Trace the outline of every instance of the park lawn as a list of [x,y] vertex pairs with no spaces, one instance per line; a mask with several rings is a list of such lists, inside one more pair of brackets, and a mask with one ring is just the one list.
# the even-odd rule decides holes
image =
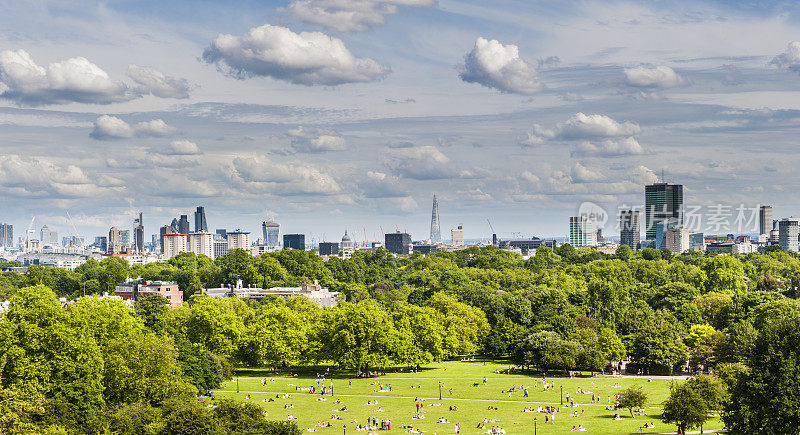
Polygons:
[[[504,370],[506,366],[491,364],[451,362],[430,365],[418,373],[398,372],[367,379],[344,377],[327,378],[324,382],[326,386],[334,385],[334,396],[326,395],[321,402],[322,395],[296,391],[296,386],[306,387],[318,385],[314,375],[291,377],[266,373],[259,377],[242,377],[238,379],[239,394],[236,380],[226,382],[222,389],[215,392],[215,397],[242,400],[250,393],[250,400],[264,407],[270,418],[285,419],[291,413],[302,429],[312,428],[319,422],[332,422],[334,428],[317,428],[318,432],[337,434],[343,432],[345,425],[349,433],[356,433],[354,420],[362,424],[367,417],[388,418],[392,420],[392,433],[402,433],[401,424],[411,424],[427,433],[452,434],[455,422],[460,422],[463,434],[475,434],[486,431],[475,428],[485,418],[499,421],[487,423],[487,429],[494,425],[502,427],[510,434],[528,434],[534,432],[534,417],[538,434],[568,433],[573,426],[582,425],[592,434],[613,434],[636,433],[645,422],[655,422],[655,429],[645,429],[642,433],[665,432],[675,428],[660,422],[660,408],[647,408],[648,415],[631,418],[627,411],[607,411],[608,400],[630,385],[639,385],[648,395],[648,406],[659,407],[669,394],[670,379],[640,379],[605,377],[546,378],[547,383],[554,382],[555,388],[543,392],[541,377],[495,374],[495,370]],[[560,410],[554,424],[544,424],[545,413],[522,413],[523,407],[536,407],[555,404]],[[416,398],[424,399],[425,420],[413,420]],[[560,407],[561,388],[575,400],[576,407]],[[529,397],[525,398],[520,388],[510,396],[505,392],[513,385],[529,386]],[[577,394],[578,387],[601,396],[600,403],[591,404],[592,394]],[[706,429],[722,428],[721,422],[717,418],[706,425]],[[276,398],[277,393],[291,393],[291,399]],[[626,418],[620,422],[611,419],[616,412]],[[446,418],[450,423],[435,423],[440,416]],[[440,380],[442,384],[442,400],[438,401]],[[259,384],[262,377],[268,381],[266,387]],[[332,414],[338,414],[342,420],[331,420]],[[285,404],[294,404],[294,409],[284,409]],[[457,406],[459,411],[448,411],[449,406]],[[368,400],[377,401],[377,405],[366,405]],[[347,405],[348,411],[333,411]],[[270,397],[274,402],[263,402]],[[491,405],[499,410],[488,410]],[[578,416],[570,416],[577,410]],[[393,391],[387,391],[390,384]]]

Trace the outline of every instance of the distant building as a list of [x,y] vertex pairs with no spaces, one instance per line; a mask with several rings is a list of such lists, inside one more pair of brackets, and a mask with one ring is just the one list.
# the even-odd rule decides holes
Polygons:
[[267,220],[262,222],[262,226],[263,238],[265,244],[269,247],[274,248],[278,246],[280,241],[279,237],[280,235],[280,224],[271,220]]
[[[158,281],[150,282],[146,281],[142,283],[136,281],[132,281],[117,285],[115,290],[114,295],[120,297],[124,300],[128,300],[137,301],[149,295],[156,294],[163,296],[168,300],[172,308],[177,308],[181,307],[183,300],[183,295],[179,288],[178,284],[174,282],[166,282]],[[183,238],[185,241],[185,234]]]
[[173,233],[171,226],[167,225],[163,226],[159,229],[159,248],[160,248],[159,252],[163,253],[164,251],[164,241],[163,239],[164,235],[168,234]]
[[42,245],[51,246],[58,246],[58,233],[52,230],[45,224],[40,230],[40,235],[39,239],[42,243]]
[[639,211],[633,210],[621,210],[619,215],[620,237],[620,245],[625,245],[634,250],[638,250],[640,246],[640,234]]
[[800,219],[791,217],[782,219],[778,222],[779,232],[779,244],[783,250],[798,252],[798,236],[800,233]]
[[0,223],[0,247],[3,247],[7,249],[14,247],[14,240],[13,225],[6,223]]
[[134,251],[139,253],[144,252],[144,232],[143,215],[140,211],[138,218],[134,220]]
[[[658,224],[658,220],[669,219],[671,218],[677,220],[679,228],[683,226],[683,185],[664,183],[656,183],[654,184],[645,186],[645,209],[646,239],[651,240],[656,239],[656,235]],[[660,213],[658,219],[655,213]]]
[[773,228],[773,210],[772,206],[761,206],[759,210],[759,234],[763,234],[769,236],[770,232]]
[[223,239],[215,239],[213,242],[213,258],[215,258],[227,255],[228,251],[228,244],[227,240]]
[[96,236],[94,242],[94,246],[95,246],[100,249],[101,252],[108,252],[108,238],[104,236]]
[[592,247],[597,246],[597,242],[596,238],[597,234],[597,224],[596,220],[588,216],[571,216],[569,219],[569,243],[574,247]]
[[323,256],[337,256],[339,253],[339,243],[335,242],[319,242],[319,255]]
[[780,237],[779,230],[778,228],[771,230],[769,233],[768,243],[771,244],[779,244]]
[[164,235],[162,239],[164,244],[163,256],[165,259],[169,259],[183,252],[187,252],[187,235],[178,233],[170,233]]
[[203,206],[197,206],[194,216],[195,222],[195,233],[204,233],[208,232],[208,228],[206,219],[205,210]]
[[238,229],[235,231],[227,233],[228,251],[236,249],[243,249],[249,252],[250,248],[249,232],[244,232]]
[[671,253],[680,254],[686,251],[690,250],[690,233],[688,229],[682,228],[669,228],[666,233],[666,242],[665,246]]
[[344,257],[347,258],[355,251],[355,244],[348,234],[346,229],[342,238],[340,248],[341,246],[341,252]]
[[552,239],[542,239],[535,237],[529,239],[505,240],[497,241],[497,245],[500,249],[509,250],[519,250],[520,255],[529,255],[533,252],[543,246],[552,249],[557,249],[557,242]]
[[207,232],[195,232],[189,234],[189,251],[198,255],[202,254],[210,258],[215,258],[214,253],[214,234]]
[[388,251],[397,255],[409,255],[411,252],[411,238],[409,234],[397,231],[396,233],[391,233],[385,234],[385,247]]
[[190,231],[191,231],[190,226],[188,219],[188,215],[180,215],[180,219],[178,221],[178,233],[186,235],[188,235]]
[[431,224],[430,239],[431,243],[436,243],[441,242],[440,221],[439,217],[438,200],[434,193],[433,198]]
[[284,234],[283,239],[283,249],[305,250],[305,234]]
[[732,254],[739,254],[744,255],[756,252],[758,251],[758,246],[749,241],[744,241],[740,243],[735,243],[732,248]]
[[225,229],[216,229],[215,232],[215,239],[220,240],[227,240],[227,230]]
[[227,288],[229,287],[211,288],[205,289],[204,293],[209,296],[217,298],[228,297],[236,297],[261,300],[266,297],[275,296],[281,297],[300,296],[305,296],[323,308],[332,307],[338,305],[338,292],[331,292],[327,288],[323,288],[316,282],[313,284],[307,284],[300,287],[275,287],[267,289],[248,287],[243,287],[241,280],[238,280],[235,287]]
[[119,230],[115,227],[110,227],[107,243],[107,248],[106,252],[113,254],[120,252],[121,245],[120,238],[120,234]]
[[131,247],[131,231],[127,229],[119,229],[119,235],[120,247],[121,251],[125,251]]
[[417,253],[425,255],[433,253],[437,251],[437,245],[430,243],[414,243],[412,247],[415,254]]
[[459,224],[457,228],[451,230],[451,238],[453,246],[459,247],[464,245],[464,235],[463,224]]
[[705,251],[706,247],[705,243],[704,234],[702,233],[693,233],[689,235],[690,243],[690,251]]
[[668,214],[662,213],[655,213],[654,216],[655,233],[656,233],[655,239],[653,239],[655,249],[661,249],[666,247],[666,235],[668,230],[681,227],[679,219],[672,217]]

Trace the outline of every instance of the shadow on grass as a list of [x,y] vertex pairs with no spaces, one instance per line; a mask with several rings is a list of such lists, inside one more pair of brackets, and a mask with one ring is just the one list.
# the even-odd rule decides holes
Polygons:
[[[290,367],[278,369],[266,368],[237,368],[233,370],[233,375],[243,377],[260,377],[297,375],[296,377],[302,379],[316,379],[318,374],[325,374],[325,379],[355,379],[378,378],[382,376],[401,373],[405,374],[410,372],[412,368],[408,367],[395,367],[377,371],[378,375],[373,376],[359,375],[354,370],[339,369],[331,366],[323,365]],[[435,368],[425,367],[420,367],[416,372],[421,373],[428,371],[435,370]],[[330,368],[330,372],[326,373]]]

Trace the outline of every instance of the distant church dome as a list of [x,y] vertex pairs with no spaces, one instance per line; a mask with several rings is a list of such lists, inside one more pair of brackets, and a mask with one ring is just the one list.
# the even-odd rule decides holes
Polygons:
[[341,244],[342,248],[353,248],[354,244],[348,233],[346,229],[344,236],[342,238]]

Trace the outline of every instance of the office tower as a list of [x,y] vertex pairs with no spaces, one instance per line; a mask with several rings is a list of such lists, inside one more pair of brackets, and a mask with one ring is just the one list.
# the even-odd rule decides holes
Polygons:
[[620,237],[620,244],[629,246],[632,250],[638,250],[640,247],[640,234],[639,211],[631,210],[621,210],[619,215]]
[[759,234],[763,234],[769,236],[770,232],[773,228],[773,210],[772,206],[761,206],[759,210]]
[[656,240],[657,225],[665,225],[664,219],[671,220],[676,219],[679,227],[683,226],[683,185],[664,183],[657,183],[645,186],[645,208],[646,240]]
[[666,233],[665,242],[666,248],[671,252],[677,254],[683,253],[691,248],[690,239],[690,233],[688,229],[682,228],[669,228]]
[[272,220],[267,220],[262,222],[262,226],[263,238],[265,245],[273,248],[278,246],[280,240],[279,239],[280,225]]
[[108,252],[108,241],[107,237],[103,236],[96,236],[93,244],[103,252]]
[[186,215],[180,215],[180,219],[178,221],[178,232],[181,234],[188,235],[190,231],[189,221],[188,220],[188,216]]
[[305,250],[305,234],[284,234],[283,239],[283,249]]
[[138,218],[134,220],[134,251],[139,252],[144,252],[144,232],[143,215],[140,211]]
[[189,244],[188,251],[200,255],[204,255],[210,258],[214,259],[214,234],[207,232],[195,232],[189,234]]
[[180,227],[179,222],[177,218],[173,218],[170,225],[170,231],[169,233],[175,234],[180,233]]
[[131,232],[127,228],[123,230],[119,230],[120,252],[126,251],[131,245]]
[[396,233],[391,233],[385,234],[385,248],[390,252],[399,255],[409,255],[411,252],[411,238],[409,234],[397,231]]
[[213,242],[214,251],[213,254],[215,258],[227,255],[228,251],[228,245],[226,239],[215,238]]
[[196,209],[194,217],[195,217],[195,232],[199,233],[202,232],[208,232],[208,228],[206,219],[205,210],[203,206],[198,206]]
[[574,247],[592,247],[597,245],[597,222],[592,218],[583,215],[581,216],[573,216],[569,217],[569,243]]
[[451,238],[453,246],[464,246],[464,235],[463,224],[459,224],[456,229],[451,229]]
[[227,230],[225,229],[216,229],[215,232],[215,238],[218,240],[227,240]]
[[430,239],[432,243],[436,243],[441,242],[440,222],[439,217],[438,200],[435,194],[433,196],[433,201],[431,223]]
[[14,246],[13,233],[13,225],[5,223],[0,223],[0,247],[11,248]]
[[249,232],[244,232],[239,229],[235,231],[227,233],[228,251],[235,249],[243,249],[249,251],[250,249]]
[[164,249],[163,256],[165,259],[169,259],[182,253],[187,251],[187,234],[169,233],[163,236]]
[[778,222],[779,230],[779,244],[783,250],[798,252],[798,235],[800,235],[800,219],[791,217],[793,218],[786,218],[782,219]]
[[106,252],[114,254],[119,253],[121,245],[120,238],[120,231],[115,227],[110,227],[107,243],[107,250]]
[[45,225],[40,230],[40,235],[39,239],[42,243],[42,245],[57,246],[58,242],[58,233],[50,229]]
[[324,256],[322,255],[329,256],[334,256],[338,255],[339,251],[339,243],[333,242],[319,242],[319,255]]
[[705,251],[705,242],[703,233],[691,233],[689,237],[690,250],[695,251]]
[[164,251],[164,243],[163,238],[165,234],[172,234],[174,233],[170,225],[164,225],[166,226],[162,226],[159,230],[159,246],[160,250],[159,252],[163,253]]
[[159,235],[155,234],[152,234],[151,237],[152,237],[151,242],[151,252],[155,252],[157,249],[157,247],[160,247],[160,233]]

